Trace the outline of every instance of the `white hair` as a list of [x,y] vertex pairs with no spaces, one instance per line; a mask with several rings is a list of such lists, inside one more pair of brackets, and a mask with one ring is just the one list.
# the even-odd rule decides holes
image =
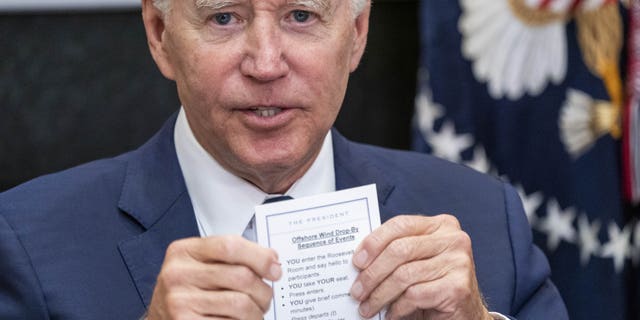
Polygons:
[[351,11],[353,14],[353,18],[357,17],[361,14],[364,9],[367,2],[367,0],[351,0]]
[[[367,0],[351,0],[350,8],[354,18],[360,15],[364,9],[367,2]],[[171,7],[171,0],[153,0],[153,5],[165,15],[170,11]]]
[[169,12],[170,8],[170,0],[153,0],[153,3],[155,7],[159,10],[165,15]]

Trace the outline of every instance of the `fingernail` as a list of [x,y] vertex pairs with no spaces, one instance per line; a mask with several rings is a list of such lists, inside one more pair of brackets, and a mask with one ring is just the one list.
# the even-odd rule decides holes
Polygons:
[[353,258],[353,262],[356,267],[363,268],[366,264],[368,258],[368,254],[366,250],[360,250]]
[[281,276],[282,270],[281,272],[281,267],[279,264],[275,263],[271,265],[270,270],[270,276],[274,279],[278,280]]
[[357,300],[359,300],[360,296],[361,296],[363,291],[363,287],[360,281],[356,281],[351,288],[350,293],[351,296]]
[[365,302],[361,304],[360,303],[359,310],[360,315],[366,318],[368,318],[369,314],[369,311],[370,307],[368,302]]

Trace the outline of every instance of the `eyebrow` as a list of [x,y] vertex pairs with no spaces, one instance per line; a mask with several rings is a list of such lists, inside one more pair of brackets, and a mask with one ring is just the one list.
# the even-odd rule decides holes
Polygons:
[[238,3],[236,2],[238,1],[220,0],[196,0],[195,3],[196,7],[199,9],[209,8],[210,9],[216,10],[228,7]]
[[308,7],[317,11],[324,12],[328,11],[330,8],[330,4],[328,0],[291,0],[287,1],[287,6],[299,6]]
[[[287,0],[287,6],[297,6],[308,7],[314,10],[322,12],[327,12],[330,8],[330,4],[328,0]],[[202,9],[206,8],[216,10],[225,8],[234,5],[238,3],[238,1],[228,0],[196,0],[195,4],[198,9]]]

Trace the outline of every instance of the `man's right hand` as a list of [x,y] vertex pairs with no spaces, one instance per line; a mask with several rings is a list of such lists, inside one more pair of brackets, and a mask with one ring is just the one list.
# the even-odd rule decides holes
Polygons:
[[231,319],[262,319],[270,305],[273,291],[262,279],[266,279],[274,281],[280,278],[282,271],[276,252],[260,246],[239,236],[219,236],[215,237],[183,239],[173,242],[167,250],[163,264],[157,280],[148,313],[148,320],[167,319],[195,319],[207,317]]

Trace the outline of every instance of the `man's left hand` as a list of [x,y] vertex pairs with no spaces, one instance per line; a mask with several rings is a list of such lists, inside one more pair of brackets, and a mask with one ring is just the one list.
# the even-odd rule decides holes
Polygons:
[[477,282],[470,238],[461,228],[457,219],[450,215],[440,215],[435,217],[415,216],[398,216],[388,221],[365,238],[353,255],[353,263],[361,271],[351,288],[351,295],[360,302],[360,312],[362,316],[370,318],[387,306],[387,319],[449,319],[453,320],[484,319],[492,319],[484,305]]

